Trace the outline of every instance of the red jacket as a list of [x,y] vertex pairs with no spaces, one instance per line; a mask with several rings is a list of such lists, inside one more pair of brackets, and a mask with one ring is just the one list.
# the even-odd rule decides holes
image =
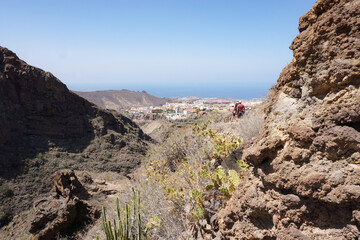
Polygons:
[[238,104],[237,107],[237,113],[242,112],[245,110],[245,106],[242,104]]

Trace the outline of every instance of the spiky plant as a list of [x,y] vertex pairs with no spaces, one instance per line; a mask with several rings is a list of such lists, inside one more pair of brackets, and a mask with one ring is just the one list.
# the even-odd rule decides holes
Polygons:
[[106,240],[140,240],[145,239],[145,234],[142,227],[141,222],[140,193],[132,188],[133,196],[130,203],[125,203],[125,207],[120,207],[119,198],[116,199],[117,222],[114,218],[113,221],[107,220],[105,207],[102,207],[102,214],[105,236],[106,234]]

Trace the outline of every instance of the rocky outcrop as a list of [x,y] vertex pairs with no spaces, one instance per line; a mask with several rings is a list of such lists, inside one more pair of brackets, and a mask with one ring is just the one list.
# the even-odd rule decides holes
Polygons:
[[0,144],[4,144],[15,141],[20,137],[24,135],[32,135],[53,137],[60,138],[82,137],[89,134],[94,134],[94,126],[90,120],[95,117],[102,117],[104,121],[104,126],[103,133],[110,129],[123,134],[127,132],[127,128],[131,128],[130,131],[136,132],[141,138],[141,131],[137,130],[135,125],[130,121],[124,117],[118,118],[109,112],[104,111],[82,98],[68,90],[66,86],[50,73],[34,67],[27,64],[21,60],[12,52],[5,48],[0,47],[0,91],[1,101],[0,110],[2,113],[0,117],[0,133],[1,135]]
[[269,103],[265,122],[260,137],[243,154],[242,159],[252,164],[252,168],[245,174],[243,182],[227,205],[218,215],[219,229],[224,239],[358,239],[360,235],[359,211],[360,207],[360,57],[360,0],[319,0],[310,11],[300,18],[299,34],[290,46],[294,54],[293,60],[281,73]]
[[0,224],[4,224],[14,213],[18,213],[30,207],[34,198],[43,193],[49,191],[51,185],[47,178],[57,170],[68,168],[79,170],[104,171],[113,171],[124,174],[132,172],[140,163],[142,158],[146,151],[147,142],[150,138],[131,120],[115,112],[107,111],[98,107],[68,90],[66,86],[50,73],[29,65],[18,58],[16,54],[5,48],[0,47],[0,170],[0,189],[5,189],[0,192]]
[[85,224],[91,222],[100,216],[100,212],[86,201],[90,195],[77,178],[73,171],[65,170],[53,174],[50,178],[53,184],[53,187],[48,197],[41,197],[34,202],[34,206],[35,216],[31,223],[30,232],[36,235],[37,239],[53,239],[59,235],[66,235],[67,233],[71,233]]

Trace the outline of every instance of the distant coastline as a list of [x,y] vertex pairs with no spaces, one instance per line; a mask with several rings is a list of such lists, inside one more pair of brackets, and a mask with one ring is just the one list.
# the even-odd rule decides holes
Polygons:
[[163,98],[176,97],[187,97],[194,96],[202,98],[223,98],[246,99],[252,99],[266,97],[267,93],[272,85],[266,84],[256,86],[232,85],[227,85],[222,87],[196,86],[182,86],[177,87],[173,86],[169,87],[163,86],[144,86],[128,88],[122,87],[117,88],[113,87],[109,87],[108,89],[95,89],[97,88],[89,89],[81,89],[77,88],[70,90],[77,91],[90,91],[115,90],[127,90],[140,92],[145,91],[150,94],[154,96]]

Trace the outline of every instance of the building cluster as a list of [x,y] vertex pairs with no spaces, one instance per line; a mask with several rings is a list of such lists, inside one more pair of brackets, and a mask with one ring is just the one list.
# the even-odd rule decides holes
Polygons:
[[[190,116],[203,115],[209,112],[214,111],[229,111],[230,114],[235,104],[238,100],[233,101],[218,99],[203,99],[199,100],[185,100],[177,102],[168,102],[162,106],[138,107],[132,107],[126,111],[131,114],[161,114],[166,116],[169,120],[173,120],[186,118]],[[250,109],[262,103],[264,99],[255,99],[251,100],[242,100],[242,103],[245,105],[246,109]]]

